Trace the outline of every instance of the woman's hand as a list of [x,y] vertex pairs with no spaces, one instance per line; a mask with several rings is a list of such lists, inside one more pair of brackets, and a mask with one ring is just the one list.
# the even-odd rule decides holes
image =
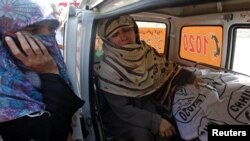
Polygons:
[[204,83],[204,82],[201,78],[196,76],[193,83],[194,83],[194,85],[198,90],[200,87],[200,83]]
[[38,73],[50,73],[59,74],[58,68],[55,62],[51,56],[48,51],[42,43],[37,39],[26,33],[17,32],[16,34],[19,41],[21,45],[21,47],[25,53],[25,54],[20,51],[14,41],[9,37],[5,37],[6,43],[7,41],[8,46],[15,57],[19,59],[25,65],[30,69]]
[[170,122],[165,119],[162,118],[161,120],[159,132],[161,133],[159,133],[161,137],[170,137],[176,134],[176,133],[175,129]]

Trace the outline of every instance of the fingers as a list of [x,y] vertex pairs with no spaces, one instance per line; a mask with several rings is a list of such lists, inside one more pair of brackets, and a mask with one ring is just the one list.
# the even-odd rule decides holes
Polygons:
[[176,134],[175,128],[171,125],[171,123],[164,119],[162,119],[160,127],[160,136],[163,137],[170,137]]
[[[5,37],[5,39],[13,55],[21,61],[25,66],[34,71],[40,73],[50,73],[59,74],[58,67],[56,63],[51,56],[46,48],[42,43],[42,42],[27,33],[22,33],[18,32],[17,34],[16,32],[17,38]],[[20,47],[20,51],[19,49]]]
[[5,36],[5,40],[7,44],[14,56],[15,56],[20,60],[24,60],[26,58],[25,54],[22,53],[21,50],[19,50],[17,46],[13,40],[12,38],[7,36],[6,38]]
[[40,50],[42,54],[47,55],[49,54],[48,50],[47,50],[41,41],[36,38],[35,39],[36,42],[40,48],[38,49]]
[[27,33],[23,33],[17,32],[16,35],[17,33],[17,37],[20,42],[22,48],[27,55],[28,56],[32,56],[41,55],[42,53],[41,49],[40,48],[37,44],[36,42],[38,42],[33,40],[37,40]]
[[[12,52],[14,56],[16,56],[18,59],[23,60],[28,56],[31,57],[38,55],[42,55],[46,54],[47,56],[48,52],[47,49],[45,47],[38,39],[34,38],[30,35],[27,33],[23,33],[17,32],[16,35],[17,35],[17,39],[20,43],[21,46],[18,47],[22,49],[20,50],[21,49],[18,49],[17,45],[13,40],[13,39],[7,36],[6,38],[5,36],[6,43],[7,41],[8,46]],[[23,52],[21,51],[22,50],[23,50]]]
[[161,132],[160,131],[160,136],[163,137],[170,137],[176,134],[175,130],[173,126],[169,127],[171,128],[167,128]]
[[204,83],[204,82],[201,78],[197,77],[196,78],[194,81],[194,85],[198,90],[200,87],[200,83]]

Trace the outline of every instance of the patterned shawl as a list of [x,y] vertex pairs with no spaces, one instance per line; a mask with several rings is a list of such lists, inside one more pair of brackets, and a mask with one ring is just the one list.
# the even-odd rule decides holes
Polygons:
[[[22,63],[13,57],[7,47],[3,43],[3,35],[7,32],[15,33],[25,27],[34,24],[38,24],[45,21],[45,22],[50,23],[50,27],[52,31],[58,27],[59,23],[54,16],[51,8],[47,1],[35,0],[1,0],[0,3],[0,122],[2,122],[18,118],[34,112],[40,111],[44,110],[45,106],[42,101],[42,96],[40,92],[39,93],[40,80],[37,73],[33,72],[25,67]],[[37,35],[47,48],[50,53],[55,60],[59,68],[60,74],[67,82],[68,80],[65,67],[62,56],[58,47],[55,39],[55,35]]]
[[[111,33],[120,27],[127,26],[134,27],[135,24],[130,16],[122,16],[117,18],[105,20],[99,23],[98,28],[99,36],[104,40],[103,49],[104,53],[98,69],[100,84],[100,88],[104,91],[117,95],[131,97],[142,97],[151,94],[158,89],[167,81],[169,82],[167,87],[172,88],[171,86],[173,78],[177,75],[180,69],[178,66],[173,63],[168,61],[163,57],[158,55],[158,53],[151,47],[144,42],[142,42],[139,44],[129,44],[125,46],[116,46],[106,39],[113,34]],[[172,89],[167,89],[168,93]]]
[[142,42],[141,44],[131,44],[123,47],[111,46],[105,43],[103,47],[104,53],[100,66],[99,70],[100,86],[102,90],[118,95],[132,97],[140,97],[145,96],[151,94],[158,89],[168,80],[174,78],[173,76],[177,74],[178,68],[172,62],[168,62],[162,57],[157,54],[154,49],[148,46],[146,43]]

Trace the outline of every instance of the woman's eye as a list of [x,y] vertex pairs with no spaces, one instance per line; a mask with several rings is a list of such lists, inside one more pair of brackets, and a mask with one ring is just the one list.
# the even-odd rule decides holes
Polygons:
[[130,31],[131,28],[129,27],[125,27],[127,28],[123,28],[123,32],[127,32]]
[[34,28],[33,30],[32,28],[32,33],[35,34],[37,34],[39,30],[38,28]]
[[116,33],[115,33],[110,37],[114,38],[118,36],[118,35],[117,31]]
[[32,34],[35,34],[39,31],[37,27],[28,27],[22,30],[28,32]]

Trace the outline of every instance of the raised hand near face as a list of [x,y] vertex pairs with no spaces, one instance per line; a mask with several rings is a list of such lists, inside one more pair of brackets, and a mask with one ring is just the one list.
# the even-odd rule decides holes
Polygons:
[[17,38],[20,43],[20,47],[23,51],[23,52],[19,49],[18,49],[17,45],[11,37],[6,36],[5,39],[5,40],[13,55],[17,58],[26,66],[30,69],[38,73],[50,73],[59,74],[58,68],[57,65],[52,57],[49,53],[48,51],[39,39],[38,39],[34,37],[28,33],[22,32],[16,32]]

